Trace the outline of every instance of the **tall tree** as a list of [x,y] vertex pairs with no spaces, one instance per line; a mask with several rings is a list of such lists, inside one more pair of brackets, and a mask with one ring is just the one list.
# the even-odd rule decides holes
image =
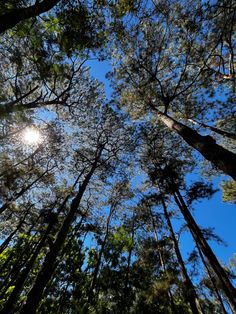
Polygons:
[[[218,52],[223,34],[213,35],[218,18],[211,16],[211,7],[200,4],[196,1],[191,1],[190,5],[186,6],[184,1],[178,1],[172,5],[156,2],[144,11],[143,7],[137,16],[137,23],[131,25],[120,22],[117,32],[117,39],[114,48],[114,86],[119,96],[118,100],[121,106],[130,112],[132,117],[139,117],[153,114],[169,129],[180,136],[190,147],[200,152],[203,157],[211,162],[213,166],[236,179],[236,160],[235,153],[218,144],[212,135],[202,134],[189,126],[189,118],[193,119],[202,118],[210,116],[213,110],[221,112],[221,106],[225,106],[234,112],[232,100],[233,94],[229,90],[223,91],[226,101],[219,101],[221,86],[217,82],[217,88],[213,88],[212,84],[214,80],[212,72],[209,68]],[[221,48],[220,56],[225,60],[226,55]],[[224,15],[219,7],[215,7],[219,15]],[[222,34],[224,29],[219,29]],[[224,25],[228,24],[225,19]]]

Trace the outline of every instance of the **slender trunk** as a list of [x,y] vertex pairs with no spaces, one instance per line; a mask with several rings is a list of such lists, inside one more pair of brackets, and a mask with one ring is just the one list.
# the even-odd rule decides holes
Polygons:
[[[70,244],[74,238],[75,233],[71,233],[73,234],[69,234],[69,239],[62,249],[58,259],[56,261],[54,265],[53,273],[57,271],[57,269],[60,264],[60,262],[65,260],[68,253],[68,248]],[[52,277],[51,277],[45,288],[44,293],[45,295],[49,295],[51,288],[53,284],[54,279],[57,279]],[[76,224],[76,229],[79,230],[81,226],[84,219],[84,216],[82,216],[78,224],[77,226]],[[43,310],[40,305],[39,308],[36,310],[40,313],[44,311]],[[62,304],[62,306],[66,306],[65,302],[63,305],[63,301],[60,297],[60,304]],[[59,313],[63,313],[62,308],[61,312],[58,308],[57,312]],[[78,265],[74,266],[77,268]],[[69,286],[71,285],[69,281]],[[44,305],[42,304],[41,304],[42,306]],[[60,270],[59,271],[60,273]]]
[[[160,263],[162,267],[163,272],[167,271],[166,270],[165,261],[162,254],[161,249],[158,243],[159,243],[158,235],[157,233],[155,221],[151,208],[149,208],[150,210],[150,216],[152,221],[152,225],[155,236],[156,242],[158,245],[158,254],[160,259]],[[176,311],[175,303],[174,302],[174,298],[172,292],[170,288],[168,288],[168,298],[169,296],[172,312],[173,313],[177,312]]]
[[161,200],[163,208],[164,214],[170,234],[170,236],[173,242],[174,249],[178,262],[182,275],[183,279],[185,283],[185,294],[186,300],[190,305],[193,314],[197,314],[202,313],[202,312],[200,308],[196,292],[193,284],[189,276],[183,260],[175,234],[172,225],[167,208],[167,207],[163,198],[161,196]]
[[212,126],[210,126],[201,122],[195,121],[197,120],[189,119],[187,120],[191,122],[192,122],[192,123],[200,126],[210,130],[223,136],[228,138],[236,140],[236,134],[228,132]]
[[[129,250],[128,254],[127,265],[125,278],[124,291],[124,295],[126,300],[129,299],[128,284],[129,284],[130,270],[131,260],[133,249],[133,243]],[[135,216],[133,212],[133,215],[131,229],[131,234],[132,244],[134,241],[134,236],[135,232],[134,228],[135,220]]]
[[30,18],[35,17],[43,13],[48,11],[53,8],[56,4],[60,2],[60,0],[45,0],[40,2],[38,1],[33,5],[25,8],[21,8],[10,10],[4,14],[0,16],[0,33],[2,33],[9,29],[13,28],[15,26],[20,22],[26,19]]
[[102,258],[104,250],[109,233],[109,229],[111,218],[115,208],[111,205],[109,213],[107,218],[106,225],[105,235],[100,249],[97,261],[94,271],[92,281],[89,289],[88,296],[88,303],[93,303],[94,291],[97,281],[97,279],[100,268]]
[[[38,243],[30,259],[26,264],[25,262],[26,265],[19,278],[12,293],[9,298],[3,309],[0,313],[10,313],[15,309],[17,297],[21,291],[22,287],[28,276],[41,250],[45,244],[47,240],[48,236],[52,230],[54,226],[56,221],[54,219],[48,226],[46,231],[42,238]],[[71,193],[69,193],[65,198],[61,205],[59,207],[57,211],[57,215],[59,215],[64,208],[69,199],[71,195]],[[78,176],[72,188],[74,189],[75,188],[77,184],[79,179],[85,170],[83,169],[81,173]]]
[[174,131],[180,135],[189,145],[200,152],[204,158],[208,160],[216,167],[221,170],[225,173],[230,176],[236,181],[236,154],[229,151],[221,146],[217,144],[213,138],[209,136],[202,136],[196,131],[172,118],[156,109],[156,111],[161,121],[170,129]]
[[20,312],[22,314],[35,313],[37,309],[43,293],[44,289],[49,281],[53,274],[55,262],[63,246],[65,241],[71,224],[76,214],[77,210],[79,206],[84,193],[97,166],[99,160],[102,152],[102,147],[98,154],[90,171],[85,178],[82,184],[79,188],[79,190],[76,196],[72,201],[69,211],[57,235],[55,240],[46,256],[43,264],[37,276],[34,284],[30,291],[29,291],[27,299]]
[[214,279],[212,275],[208,265],[207,264],[203,255],[200,248],[199,247],[197,243],[196,244],[197,248],[201,259],[204,266],[206,270],[213,287],[213,289],[218,300],[220,304],[222,309],[222,313],[224,314],[228,314],[226,310],[221,296],[219,292]]
[[23,218],[17,226],[15,230],[8,236],[0,246],[0,255],[3,252],[11,241],[14,236],[20,229],[25,222],[25,220],[28,214],[30,209],[31,209],[33,205],[31,205],[27,210]]
[[14,195],[9,199],[5,202],[5,204],[0,207],[0,214],[2,214],[9,206],[12,202],[17,200],[18,199],[25,193],[36,183],[42,179],[49,170],[47,168],[47,170],[43,172],[40,176],[27,186],[21,189],[20,192],[16,193],[16,195]]
[[[1,274],[3,270],[7,267],[9,268],[9,263],[14,256],[16,254],[12,251],[9,255],[9,256],[0,269],[0,274]],[[31,232],[35,226],[41,216],[42,215],[39,215],[36,220],[35,223],[32,224],[29,229],[26,233],[26,235],[30,235]],[[22,257],[27,250],[30,251],[29,242],[28,244],[24,250],[22,251],[21,252],[19,259],[22,260]],[[0,291],[2,286],[3,285],[0,285]]]
[[65,305],[66,296],[68,289],[70,285],[70,284],[69,280],[68,280],[66,285],[61,294],[60,293],[59,304],[56,314],[58,314],[65,313],[64,309]]
[[14,310],[17,302],[17,298],[20,293],[25,282],[37,258],[42,248],[44,247],[48,237],[53,227],[54,223],[50,223],[52,224],[49,224],[42,238],[38,244],[36,248],[28,262],[26,264],[20,276],[16,282],[13,290],[4,307],[0,312],[0,314],[6,314],[13,313],[12,311]]
[[209,264],[213,270],[219,281],[222,289],[223,290],[228,301],[235,314],[236,312],[236,290],[230,281],[225,271],[214,254],[206,240],[203,235],[201,230],[196,223],[188,208],[183,199],[177,187],[175,189],[174,196],[176,203],[185,219],[195,241],[199,246],[204,255],[207,259]]
[[[70,278],[71,278],[71,273],[73,274],[76,269],[78,269],[78,264],[74,264],[72,270],[67,279],[67,283],[65,288],[63,290],[59,299],[60,299],[59,306],[58,304],[57,314],[64,313],[66,312],[65,307],[68,305],[66,304],[68,303],[64,302],[66,298],[66,294],[68,290],[69,286],[70,288],[70,292],[72,295],[71,286],[72,286]],[[79,230],[83,222],[85,217],[83,215],[78,225],[76,225],[76,231],[71,234],[73,235],[69,235],[69,240],[66,245],[63,249],[60,256],[60,260],[64,260],[64,256],[66,258],[67,253],[68,255],[68,249],[70,246],[70,244],[76,235],[78,230]],[[86,231],[85,237],[82,242],[77,253],[77,254],[81,254],[82,249],[84,244],[85,239],[87,235],[87,233]],[[70,255],[75,254],[72,252],[74,251],[70,252]],[[58,266],[59,265],[56,265],[56,269]],[[38,310],[40,313],[40,308]],[[81,266],[79,269],[80,269],[81,272]],[[79,298],[77,301],[79,302]],[[44,294],[47,295],[47,293]]]
[[132,245],[129,249],[128,253],[127,264],[124,282],[123,298],[122,303],[122,312],[120,313],[128,313],[130,308],[130,294],[131,292],[129,288],[130,278],[130,270],[134,245],[133,246],[134,240],[135,230],[134,228],[135,220],[134,216],[135,218],[134,211],[133,213],[131,229],[131,233]]
[[[33,159],[34,156],[39,152],[42,147],[41,144],[34,152],[22,160],[15,164],[10,166],[11,170],[13,167],[13,169],[17,167],[19,165],[23,163],[29,159]],[[9,172],[9,168],[5,170],[1,173],[0,172],[0,177],[1,177],[8,173]]]
[[21,270],[26,266],[29,260],[35,249],[40,242],[42,238],[41,236],[38,241],[35,244],[29,243],[27,245],[23,250],[17,259],[14,263],[13,267],[8,271],[7,275],[4,279],[4,280],[1,284],[1,290],[0,299],[4,298],[5,297],[5,293],[8,289],[10,286],[14,286],[14,285],[17,281],[20,275]]
[[[154,232],[155,238],[157,245],[159,242],[158,235],[157,233],[155,221],[153,215],[151,208],[150,209],[150,214],[152,222],[152,227]],[[163,258],[160,246],[158,244],[158,254],[160,259],[160,263],[163,271],[165,271],[166,270],[164,258]]]

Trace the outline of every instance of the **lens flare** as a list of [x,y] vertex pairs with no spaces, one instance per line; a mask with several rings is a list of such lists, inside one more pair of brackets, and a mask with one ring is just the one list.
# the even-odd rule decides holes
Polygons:
[[29,127],[24,130],[22,139],[25,144],[32,145],[38,144],[40,143],[42,139],[41,134],[37,129],[32,127]]

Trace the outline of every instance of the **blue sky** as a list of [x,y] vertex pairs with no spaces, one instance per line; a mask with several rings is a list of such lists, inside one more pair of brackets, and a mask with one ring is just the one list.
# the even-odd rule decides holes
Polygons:
[[89,66],[90,68],[90,72],[93,77],[96,78],[101,81],[104,85],[105,90],[107,98],[109,98],[111,95],[111,90],[109,82],[105,77],[107,72],[112,69],[111,68],[110,65],[108,61],[104,61],[90,60],[85,63],[85,66]]

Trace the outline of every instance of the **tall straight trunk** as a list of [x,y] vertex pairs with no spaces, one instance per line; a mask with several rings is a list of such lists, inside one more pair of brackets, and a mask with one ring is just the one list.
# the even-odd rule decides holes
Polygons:
[[9,29],[13,28],[15,26],[20,22],[26,19],[30,18],[35,17],[43,13],[48,11],[53,8],[56,4],[60,2],[60,0],[44,0],[40,2],[38,1],[37,0],[35,4],[28,7],[22,8],[13,9],[0,16],[0,33],[2,33]]
[[[12,251],[9,255],[9,256],[2,266],[1,265],[0,271],[0,275],[4,269],[9,267],[9,264],[11,260],[14,256],[14,252]],[[42,216],[40,215],[39,215],[34,223],[33,222],[29,229],[26,233],[26,235],[30,235],[31,233],[31,232],[40,218]],[[26,249],[22,250],[19,258],[20,258],[21,261],[22,259],[22,257],[27,250],[31,251],[29,245],[29,243],[26,247]],[[0,291],[2,285],[0,283]]]
[[150,212],[150,216],[152,224],[152,226],[154,233],[156,242],[158,245],[158,254],[160,259],[160,263],[163,271],[167,270],[166,269],[165,263],[164,259],[162,255],[161,249],[158,243],[159,243],[159,241],[157,231],[156,225],[152,210],[153,209],[149,208]]
[[196,244],[197,248],[201,259],[204,266],[208,275],[213,287],[213,290],[218,300],[220,305],[221,305],[222,311],[223,314],[228,314],[225,308],[224,303],[221,296],[219,291],[216,285],[215,280],[212,275],[208,265],[197,243]]
[[206,258],[209,264],[213,270],[216,276],[220,283],[221,287],[224,292],[230,306],[236,314],[236,290],[230,281],[225,271],[214,254],[201,231],[190,212],[181,195],[177,187],[175,187],[175,191],[173,194],[176,202],[182,214],[195,241],[196,242]]
[[17,298],[20,293],[25,282],[37,258],[42,248],[44,247],[48,237],[52,229],[54,224],[52,223],[48,225],[48,226],[45,233],[44,234],[37,246],[29,260],[26,264],[22,272],[19,277],[14,286],[15,286],[11,294],[3,308],[0,312],[0,314],[5,314],[14,313],[12,312],[15,308],[15,306],[17,302]]
[[129,299],[129,294],[128,287],[130,275],[130,268],[132,255],[134,247],[133,245],[135,232],[134,228],[135,224],[135,216],[133,211],[133,214],[131,228],[131,233],[132,245],[129,250],[128,255],[127,261],[127,265],[125,277],[124,290],[124,295],[126,300]]
[[[66,299],[66,294],[68,290],[69,287],[70,289],[70,293],[73,294],[72,289],[71,291],[72,284],[71,286],[71,281],[69,280],[71,272],[68,277],[66,286],[63,290],[59,298],[60,300],[56,313],[56,314],[65,313],[67,304],[67,303],[63,301]],[[81,226],[84,221],[85,216],[82,216],[78,226],[76,226],[76,231],[71,234],[73,235],[69,235],[69,242],[68,240],[66,247],[65,245],[60,255],[60,260],[64,260],[64,255],[65,257],[68,253],[68,248],[70,244],[76,235],[79,230]],[[79,250],[77,253],[77,254],[81,254],[82,249],[84,245],[85,240],[87,236],[88,231],[87,230],[82,241],[80,245]],[[74,273],[75,270],[78,269],[78,265],[76,264],[74,264],[72,269],[72,273]],[[73,254],[73,250],[70,254],[71,255]],[[82,272],[81,268],[80,266],[80,271]],[[40,308],[38,310],[40,313]],[[44,294],[47,295],[47,293]]]
[[198,125],[201,127],[203,127],[212,131],[223,136],[224,137],[225,137],[236,140],[236,135],[235,133],[231,133],[220,129],[206,124],[195,120],[193,119],[189,119],[187,120],[193,123],[193,124]]
[[[152,210],[153,209],[149,208],[150,210],[150,215],[152,223],[152,225],[155,237],[156,242],[158,245],[158,254],[160,259],[160,263],[163,271],[164,273],[166,270],[166,268],[165,261],[158,243],[159,241],[157,232],[156,227],[156,225]],[[170,288],[168,288],[168,299],[169,297],[172,313],[175,313],[176,311],[175,303],[174,302],[174,298],[172,292]]]
[[[15,285],[15,287],[10,296],[3,309],[0,313],[10,313],[15,309],[17,298],[22,289],[23,285],[31,271],[36,260],[42,248],[44,247],[49,235],[54,227],[56,221],[52,220],[49,224],[42,238],[41,238],[28,261],[24,264],[24,268],[17,281]],[[62,203],[59,207],[57,211],[57,216],[61,213],[69,199],[71,195],[71,193],[69,193],[64,199]],[[79,174],[72,187],[72,191],[76,186],[77,184],[79,179],[85,170],[83,169],[81,173]]]
[[166,204],[162,196],[161,199],[162,205],[164,213],[164,214],[170,234],[173,243],[174,249],[178,262],[182,275],[183,279],[185,283],[185,297],[191,308],[193,314],[198,314],[202,313],[198,300],[196,291],[194,286],[189,276],[182,257],[179,247],[177,239],[176,239],[172,224],[169,215]]
[[106,225],[105,235],[100,249],[97,261],[94,271],[92,281],[89,289],[88,296],[88,302],[91,303],[93,302],[94,292],[95,286],[96,288],[97,279],[99,272],[101,264],[102,258],[104,251],[104,250],[109,233],[109,229],[112,216],[113,212],[114,214],[115,206],[117,205],[111,205],[109,213],[107,218]]
[[[68,252],[68,248],[70,244],[74,238],[74,235],[77,234],[73,232],[72,235],[70,232],[68,242],[64,246],[61,251],[59,257],[56,261],[54,265],[53,273],[57,271],[58,265],[60,268],[60,263],[62,260],[63,262],[66,257],[69,251]],[[44,294],[47,295],[50,293],[51,289],[51,285],[52,285],[55,278],[52,276],[49,281],[44,291]],[[85,217],[83,216],[82,216],[78,224],[77,226],[76,224],[76,230],[79,230],[83,222]],[[60,301],[60,303],[58,306],[59,308],[61,303],[62,306],[67,306],[65,305],[67,304],[63,303],[63,298],[61,297],[59,297]],[[40,314],[43,310],[40,305],[39,308],[37,310]],[[63,311],[58,308],[57,313],[64,313]],[[69,282],[69,288],[71,285],[69,280]],[[63,291],[65,291],[64,288],[61,295],[63,295]],[[42,306],[44,305],[42,304],[41,304]],[[77,264],[76,267],[78,266]],[[70,291],[71,293],[71,288]]]
[[27,245],[22,251],[20,255],[18,257],[13,266],[8,272],[6,277],[5,277],[3,282],[1,282],[0,288],[1,290],[0,299],[5,298],[5,294],[8,289],[10,286],[14,286],[18,279],[20,275],[22,270],[27,264],[30,259],[31,256],[40,242],[42,238],[41,236],[38,241],[35,244],[29,243]]
[[44,262],[36,278],[35,282],[33,286],[29,292],[25,303],[20,311],[21,314],[35,314],[43,294],[43,292],[48,282],[53,275],[55,262],[63,246],[70,228],[71,224],[74,219],[84,193],[96,168],[102,152],[103,146],[96,157],[91,169],[85,178],[79,189],[77,194],[72,201],[69,211],[60,229],[57,234],[56,238],[45,258]]
[[204,158],[208,160],[217,168],[221,170],[226,174],[230,176],[236,181],[236,154],[229,151],[221,146],[217,144],[213,138],[209,136],[202,136],[196,131],[172,118],[156,109],[157,114],[160,119],[168,128],[172,130],[178,134],[193,148],[199,151]]

